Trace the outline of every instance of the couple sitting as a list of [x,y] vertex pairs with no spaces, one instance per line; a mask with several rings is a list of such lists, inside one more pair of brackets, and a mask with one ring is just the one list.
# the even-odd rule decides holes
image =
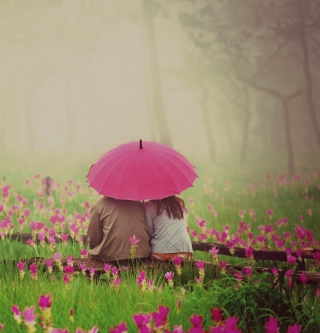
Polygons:
[[145,259],[151,258],[168,261],[172,260],[177,256],[181,256],[185,259],[190,260],[193,255],[192,244],[187,229],[187,223],[184,215],[185,205],[183,200],[176,196],[171,196],[160,200],[152,200],[145,203],[127,200],[119,200],[109,197],[105,197],[99,200],[92,208],[90,214],[90,223],[87,232],[90,250],[89,251],[89,257],[100,261],[117,262],[121,264],[127,264],[130,257],[130,252],[131,246],[130,237],[135,236],[139,240],[134,258]]

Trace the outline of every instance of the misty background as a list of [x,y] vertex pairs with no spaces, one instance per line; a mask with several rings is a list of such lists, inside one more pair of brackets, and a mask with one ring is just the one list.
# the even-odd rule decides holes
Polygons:
[[313,163],[319,166],[320,134],[320,98],[319,89],[320,67],[320,0],[314,0],[59,0],[0,0],[0,150],[2,158],[9,152],[40,152],[95,153],[98,157],[119,144],[135,140],[153,140],[168,144],[190,158],[199,158],[211,163],[218,163],[227,156],[233,156],[239,165],[245,165],[252,156],[279,156],[284,161],[289,175],[295,175],[297,163]]

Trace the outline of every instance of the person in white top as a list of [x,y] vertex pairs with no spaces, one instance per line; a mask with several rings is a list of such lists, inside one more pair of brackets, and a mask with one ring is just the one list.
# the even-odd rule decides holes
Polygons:
[[158,259],[168,261],[172,260],[177,256],[179,256],[190,261],[193,257],[193,251],[191,242],[187,227],[187,222],[185,218],[185,203],[180,197],[174,196],[169,197],[158,200],[152,200],[145,202],[147,224],[151,235],[151,241],[152,257]]

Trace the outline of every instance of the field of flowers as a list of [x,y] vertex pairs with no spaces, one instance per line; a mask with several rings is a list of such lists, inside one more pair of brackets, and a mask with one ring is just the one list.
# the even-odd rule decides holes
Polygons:
[[[83,238],[88,227],[90,207],[98,200],[98,194],[85,183],[86,168],[81,167],[60,169],[55,172],[43,174],[33,165],[14,167],[1,165],[0,196],[0,332],[159,332],[269,332],[320,332],[320,286],[315,284],[309,285],[307,275],[298,272],[302,251],[306,249],[319,249],[313,252],[313,258],[304,261],[307,271],[320,272],[320,176],[319,170],[310,170],[302,172],[289,179],[284,174],[267,172],[262,169],[255,173],[248,171],[235,174],[223,169],[212,171],[208,168],[200,168],[194,187],[181,194],[187,204],[187,216],[190,236],[193,242],[225,244],[229,249],[230,256],[221,255],[214,245],[209,252],[195,251],[196,264],[176,262],[158,268],[141,265],[116,267],[105,263],[103,274],[97,274],[93,268],[82,266],[80,271],[74,270],[74,259],[84,257],[88,248]],[[253,251],[258,249],[267,251],[280,250],[287,252],[287,262],[261,261],[254,258]],[[26,244],[10,238],[13,233],[31,233]],[[45,264],[28,264],[25,258],[46,257]],[[245,259],[232,256],[235,247],[245,248]],[[243,271],[226,272],[226,265],[243,265]],[[258,272],[257,267],[270,267],[272,272]],[[139,243],[132,234],[131,242],[133,250]],[[67,265],[61,265],[61,259],[67,259]]]

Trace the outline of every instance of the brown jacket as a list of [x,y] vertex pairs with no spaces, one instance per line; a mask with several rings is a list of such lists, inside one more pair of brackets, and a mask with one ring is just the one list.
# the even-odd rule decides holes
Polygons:
[[95,259],[102,261],[110,261],[121,260],[130,258],[130,251],[131,245],[130,238],[134,235],[139,239],[141,239],[137,246],[135,258],[142,258],[149,257],[151,253],[150,240],[151,239],[145,219],[145,209],[143,203],[126,200],[118,200],[108,197],[104,197],[97,202],[92,208],[90,212],[90,221],[87,233],[90,250],[89,251],[89,257]]

